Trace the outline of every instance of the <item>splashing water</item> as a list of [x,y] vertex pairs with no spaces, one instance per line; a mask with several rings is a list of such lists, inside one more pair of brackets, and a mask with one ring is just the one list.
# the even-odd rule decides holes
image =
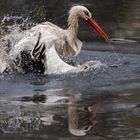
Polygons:
[[[24,72],[20,66],[21,66],[19,63],[22,63],[21,59],[18,64],[13,61],[10,58],[9,53],[11,49],[12,48],[23,38],[26,36],[26,32],[23,31],[26,30],[27,30],[34,25],[36,25],[33,23],[28,21],[28,17],[27,19],[23,19],[22,17],[14,16],[7,16],[2,19],[0,29],[1,32],[0,37],[0,65],[1,65],[0,69],[0,73],[6,72],[6,73]],[[68,64],[61,60],[57,53],[50,49],[48,56],[51,58],[47,58],[49,67],[48,70],[45,70],[47,75],[52,73],[55,74],[66,73],[66,72],[70,73],[74,73],[85,72],[91,69],[96,69],[101,67],[103,66],[107,67],[99,61],[91,61],[84,63],[86,64],[76,66],[72,66]],[[26,65],[28,65],[32,64],[32,62],[25,62]],[[32,70],[33,65],[29,66]],[[51,56],[53,56],[53,60],[52,62]],[[56,69],[56,62],[58,66]],[[25,61],[29,61],[30,59],[29,60],[25,60]],[[24,57],[26,57],[25,55]]]
[[12,73],[13,71],[17,69],[17,66],[10,60],[9,56],[9,52],[13,46],[14,47],[24,36],[25,38],[25,34],[24,30],[26,30],[30,28],[35,23],[31,23],[29,20],[29,18],[25,19],[23,17],[13,16],[6,16],[1,20],[0,27],[0,65],[1,65],[0,69],[0,73],[3,73],[4,71],[8,72],[7,71]]

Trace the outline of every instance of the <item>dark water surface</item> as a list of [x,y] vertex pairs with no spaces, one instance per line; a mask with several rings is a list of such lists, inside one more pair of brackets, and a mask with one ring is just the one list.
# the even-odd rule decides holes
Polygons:
[[[89,60],[99,60],[108,66],[94,70],[92,69],[85,73],[61,75],[52,75],[48,76],[40,75],[5,75],[1,75],[0,84],[0,140],[13,140],[17,139],[30,140],[47,140],[45,139],[53,140],[57,139],[61,140],[65,139],[76,140],[86,139],[93,140],[136,140],[140,139],[140,94],[140,62],[139,64],[140,56],[137,54],[120,53],[114,54],[112,52],[96,51],[91,51],[83,50],[80,55],[76,58],[76,62],[83,63]],[[97,44],[101,48],[106,45],[102,43],[89,43],[84,45],[84,48],[95,49]]]
[[[93,12],[95,17],[109,34],[111,38],[109,44],[98,41],[99,39],[86,24],[80,21],[80,38],[86,41],[89,40],[92,42],[85,43],[83,50],[75,60],[77,64],[82,64],[88,61],[95,60],[100,61],[107,66],[95,70],[91,68],[89,71],[83,73],[60,75],[49,75],[49,76],[30,74],[24,75],[20,74],[10,75],[0,75],[0,140],[66,140],[64,139],[73,140],[140,140],[140,44],[138,43],[140,39],[140,0],[110,0],[106,1],[98,0],[88,0],[76,1],[48,0],[0,0],[0,15],[1,21],[5,16],[10,18],[20,24],[24,21],[20,19],[26,19],[26,26],[29,22],[28,26],[32,26],[37,23],[48,20],[53,22],[62,27],[66,27],[67,10],[74,4],[82,4],[88,7]],[[93,40],[97,40],[97,42],[93,42]]]

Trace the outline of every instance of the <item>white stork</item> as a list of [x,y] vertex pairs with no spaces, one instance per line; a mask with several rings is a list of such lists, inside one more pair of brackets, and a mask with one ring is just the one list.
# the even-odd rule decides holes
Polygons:
[[80,51],[82,46],[82,42],[77,38],[78,32],[78,22],[79,18],[83,18],[88,24],[92,26],[97,33],[107,41],[108,37],[107,35],[92,17],[92,15],[86,7],[82,6],[74,6],[70,9],[69,13],[68,22],[68,28],[66,29],[62,29],[54,24],[49,22],[45,22],[38,25],[26,31],[26,36],[22,39],[11,49],[10,54],[10,59],[14,60],[18,57],[19,57],[22,51],[28,51],[32,57],[33,60],[37,60],[40,59],[45,68],[45,72],[46,74],[53,73],[63,73],[71,70],[77,68],[64,62],[61,58],[67,59],[77,55]]

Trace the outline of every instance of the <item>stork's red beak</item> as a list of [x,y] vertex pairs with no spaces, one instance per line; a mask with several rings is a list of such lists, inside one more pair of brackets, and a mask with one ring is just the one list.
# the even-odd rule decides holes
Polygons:
[[87,21],[94,29],[98,34],[106,40],[110,39],[109,38],[108,36],[98,24],[93,18],[88,18]]

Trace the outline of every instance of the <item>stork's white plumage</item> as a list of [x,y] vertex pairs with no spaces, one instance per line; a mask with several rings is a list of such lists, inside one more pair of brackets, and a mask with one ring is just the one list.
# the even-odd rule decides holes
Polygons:
[[17,44],[11,49],[10,54],[10,58],[14,60],[19,56],[22,51],[29,51],[33,59],[39,59],[40,56],[40,58],[45,67],[45,73],[62,73],[71,70],[76,68],[70,65],[69,65],[63,61],[60,57],[66,59],[71,58],[69,57],[76,56],[80,51],[82,46],[82,42],[77,38],[78,30],[78,21],[79,17],[83,18],[86,21],[92,26],[93,26],[96,32],[101,35],[104,39],[108,40],[108,37],[97,23],[92,19],[92,15],[86,7],[82,6],[75,6],[70,9],[69,13],[68,22],[68,28],[66,29],[62,29],[59,27],[49,22],[45,22],[36,26],[32,28],[26,32],[26,36]]

